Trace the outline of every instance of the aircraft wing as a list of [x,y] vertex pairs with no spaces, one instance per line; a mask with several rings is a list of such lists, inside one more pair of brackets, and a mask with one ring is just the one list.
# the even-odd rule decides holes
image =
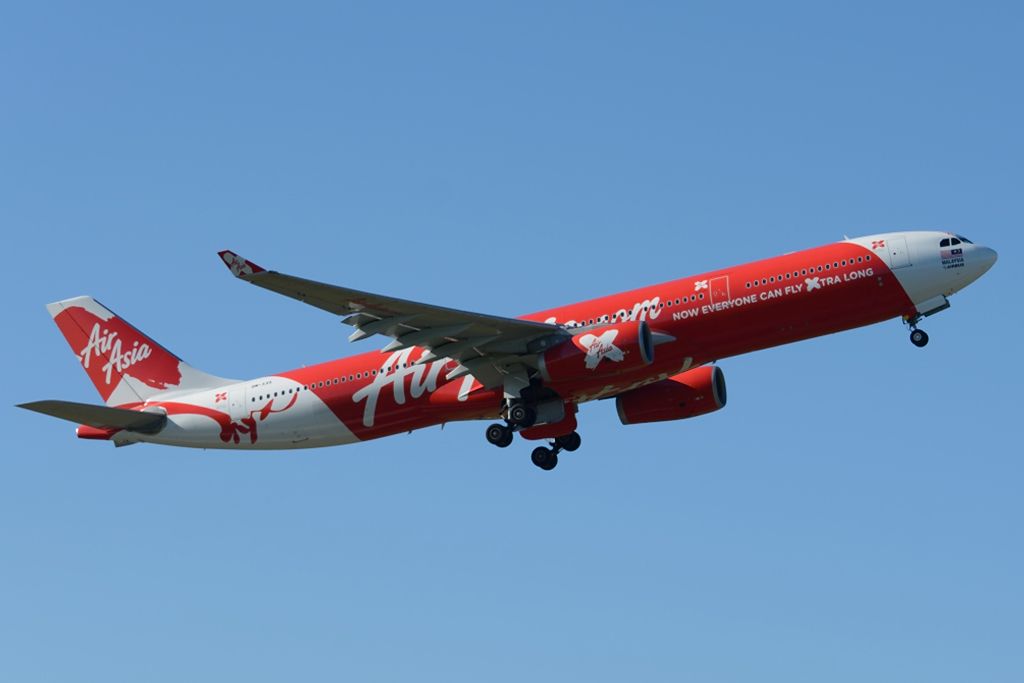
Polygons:
[[501,386],[508,377],[519,375],[522,368],[537,368],[537,355],[570,335],[562,326],[464,311],[396,298],[318,282],[267,270],[230,251],[221,251],[219,255],[235,276],[243,280],[343,317],[343,322],[356,328],[348,340],[357,341],[379,333],[393,340],[382,350],[389,352],[416,346],[429,349],[429,353],[416,362],[425,363],[440,358],[451,358],[460,364],[447,374],[450,380],[470,373],[486,388]]

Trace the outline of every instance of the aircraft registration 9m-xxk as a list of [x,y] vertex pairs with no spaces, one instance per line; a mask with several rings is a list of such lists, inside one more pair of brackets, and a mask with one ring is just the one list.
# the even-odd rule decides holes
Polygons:
[[460,420],[496,420],[484,430],[489,443],[508,447],[516,436],[548,443],[532,449],[532,463],[547,471],[556,467],[559,452],[579,449],[576,415],[579,404],[613,396],[623,425],[690,418],[716,411],[727,403],[723,371],[712,363],[723,358],[901,317],[911,330],[911,342],[922,348],[929,339],[917,322],[950,306],[947,298],[983,275],[996,262],[996,251],[946,232],[902,232],[866,236],[514,318],[456,310],[325,284],[264,269],[228,250],[219,255],[237,278],[325,310],[355,328],[351,342],[382,334],[391,340],[380,350],[244,381],[223,379],[193,368],[88,296],[48,304],[47,308],[106,405],[47,400],[19,406],[77,423],[79,438],[109,440],[119,446],[141,442],[190,447],[251,450],[308,448],[353,443]]

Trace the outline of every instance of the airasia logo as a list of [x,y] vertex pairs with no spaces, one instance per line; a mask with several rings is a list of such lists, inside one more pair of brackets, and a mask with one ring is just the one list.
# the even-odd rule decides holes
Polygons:
[[86,345],[79,354],[84,368],[89,369],[92,358],[107,358],[107,362],[99,369],[103,372],[106,384],[110,384],[113,371],[122,373],[135,364],[151,356],[152,351],[148,344],[135,341],[131,349],[123,350],[121,340],[117,333],[105,329],[101,330],[100,324],[96,323],[93,327]]
[[585,367],[591,370],[595,369],[605,357],[617,363],[624,360],[624,352],[613,343],[619,332],[616,328],[606,331],[599,336],[592,334],[585,334],[580,337],[579,342],[586,352],[585,361]]
[[229,251],[221,254],[222,259],[229,268],[234,276],[239,277],[253,275],[255,271],[251,264],[243,258]]
[[[363,426],[374,427],[379,398],[390,386],[395,405],[403,405],[407,402],[406,385],[406,378],[409,378],[408,389],[408,396],[414,400],[436,391],[444,382],[439,376],[451,360],[443,357],[428,364],[414,364],[410,360],[415,347],[391,353],[382,364],[371,382],[354,392],[352,398],[355,403],[365,402],[363,409]],[[459,400],[464,401],[475,378],[471,375],[466,375],[462,380],[462,384],[459,394]],[[427,354],[425,349],[420,357]]]
[[71,306],[54,316],[54,321],[77,356],[90,379],[105,401],[112,396],[122,377],[131,377],[150,387],[161,390],[180,385],[181,379],[180,361],[137,330],[116,316],[101,317],[83,307]]

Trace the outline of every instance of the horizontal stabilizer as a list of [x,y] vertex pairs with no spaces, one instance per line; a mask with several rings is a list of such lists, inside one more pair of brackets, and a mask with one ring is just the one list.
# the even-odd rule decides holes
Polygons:
[[143,433],[155,433],[161,431],[167,420],[166,414],[145,412],[58,400],[44,400],[17,405],[23,408],[80,424],[102,429],[120,429]]

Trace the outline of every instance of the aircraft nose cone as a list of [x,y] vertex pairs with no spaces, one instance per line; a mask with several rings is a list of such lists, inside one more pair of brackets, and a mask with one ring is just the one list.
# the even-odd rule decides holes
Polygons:
[[983,268],[983,273],[992,267],[998,258],[997,252],[993,249],[986,247],[980,247],[978,250],[978,254],[977,258]]
[[998,257],[994,249],[979,246],[975,248],[974,253],[969,256],[968,265],[968,272],[973,283],[990,269]]

